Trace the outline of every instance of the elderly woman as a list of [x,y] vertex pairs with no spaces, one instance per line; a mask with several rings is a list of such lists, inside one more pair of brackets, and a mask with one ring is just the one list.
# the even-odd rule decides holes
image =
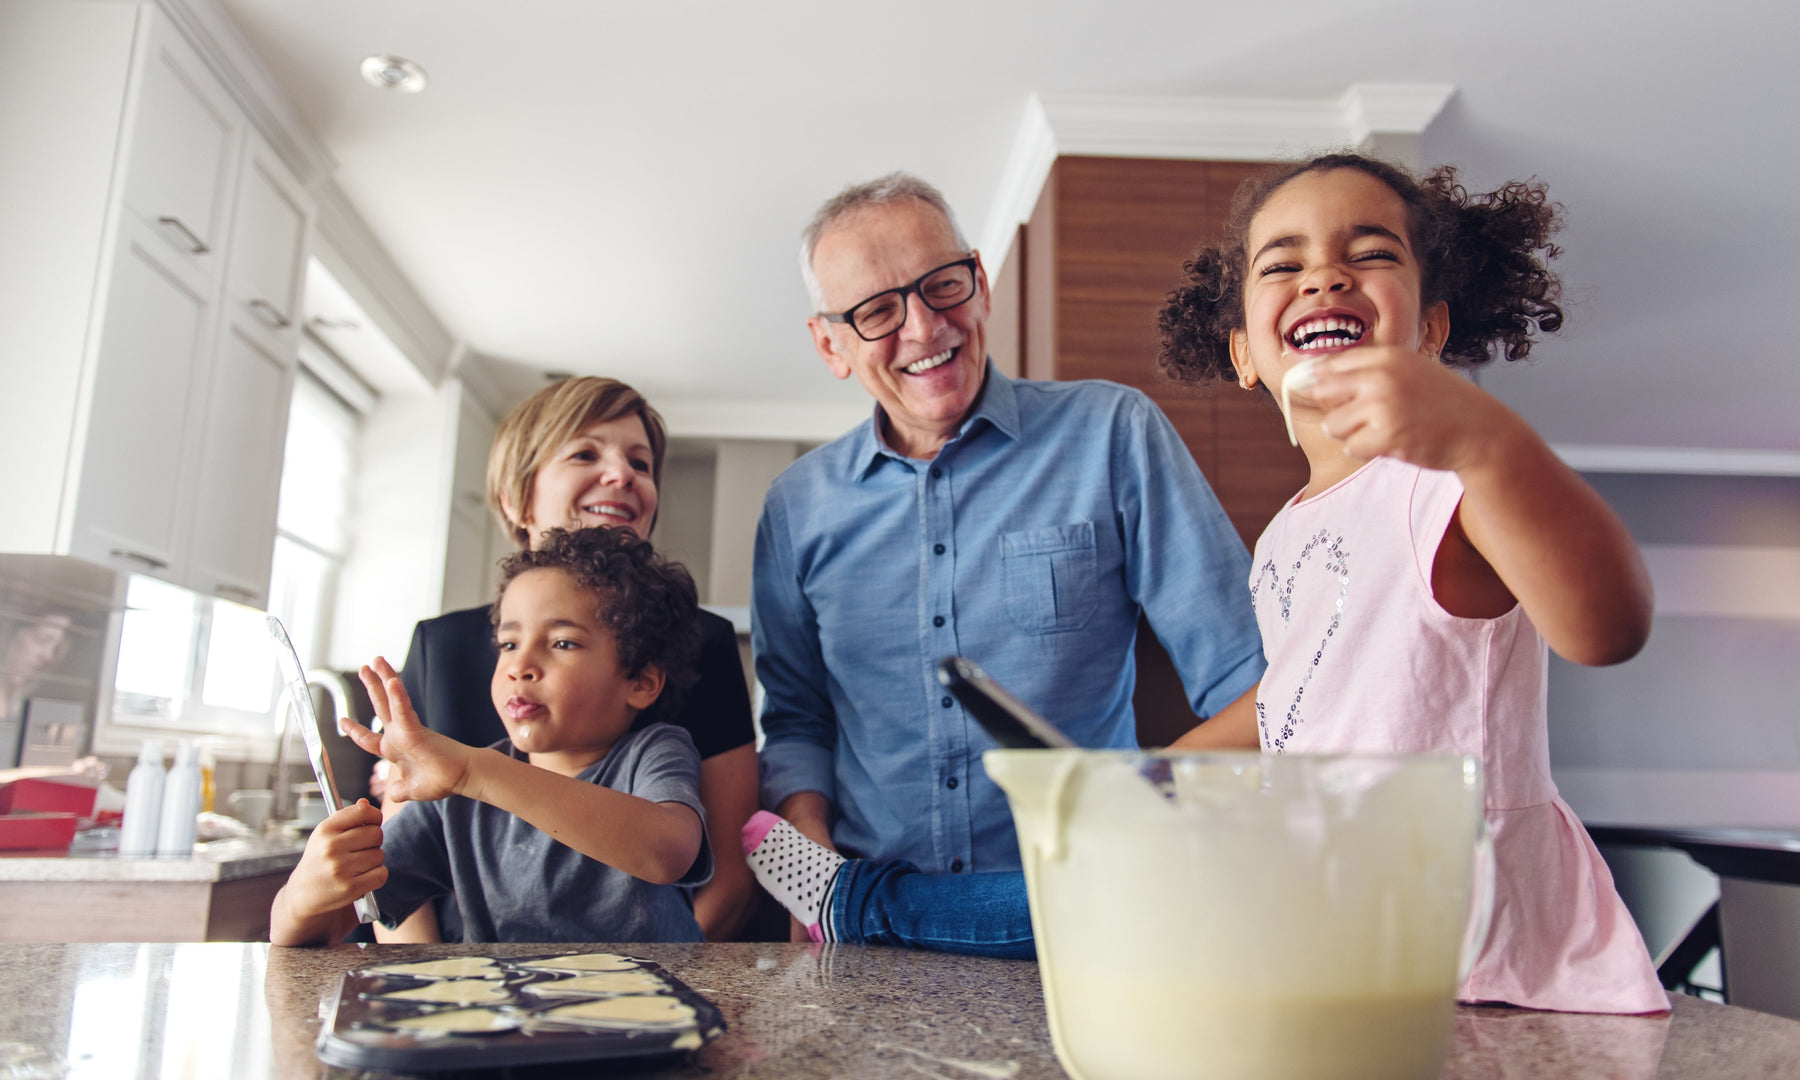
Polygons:
[[[490,508],[522,548],[531,548],[546,529],[621,525],[648,539],[655,521],[666,434],[660,417],[637,391],[619,381],[597,377],[568,378],[542,390],[512,411],[499,428],[488,458],[487,491]],[[708,940],[730,940],[756,909],[756,886],[740,852],[739,831],[756,806],[757,778],[748,692],[731,622],[704,611],[700,612],[698,678],[674,716],[654,704],[637,718],[637,726],[660,721],[687,728],[701,756],[700,792],[716,874],[694,896],[695,916]],[[507,735],[492,703],[489,687],[497,656],[489,610],[485,605],[418,622],[401,677],[422,719],[431,728],[471,745],[486,746]],[[402,941],[460,937],[456,927],[438,925],[427,907],[401,927]],[[443,908],[441,916],[454,919],[454,908]]]

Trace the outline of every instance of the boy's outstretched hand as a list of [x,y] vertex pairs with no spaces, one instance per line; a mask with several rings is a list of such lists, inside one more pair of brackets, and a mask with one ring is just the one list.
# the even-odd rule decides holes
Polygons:
[[300,861],[275,900],[271,921],[271,941],[277,945],[298,945],[339,938],[356,924],[348,909],[355,900],[384,885],[388,876],[382,850],[381,811],[364,799],[334,812],[311,831]]
[[471,748],[425,727],[416,715],[401,680],[385,659],[377,656],[372,665],[361,667],[360,676],[383,728],[379,735],[349,718],[340,718],[340,730],[361,748],[398,766],[389,773],[386,793],[395,799],[430,801],[461,793],[469,776]]

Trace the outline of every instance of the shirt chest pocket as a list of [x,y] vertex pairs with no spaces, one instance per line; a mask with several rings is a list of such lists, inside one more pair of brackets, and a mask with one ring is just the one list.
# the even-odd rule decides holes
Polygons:
[[1006,533],[1000,536],[1004,589],[1004,605],[1008,615],[1019,629],[1035,632],[1053,632],[1079,629],[1090,619],[1098,604],[1095,535],[1092,521],[1078,522]]

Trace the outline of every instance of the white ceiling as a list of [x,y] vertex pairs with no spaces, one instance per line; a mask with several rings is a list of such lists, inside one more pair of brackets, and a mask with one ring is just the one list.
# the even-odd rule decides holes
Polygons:
[[[1472,186],[1536,173],[1569,211],[1562,268],[1572,301],[1569,328],[1542,346],[1530,367],[1483,377],[1555,442],[1800,451],[1800,349],[1779,329],[1800,290],[1800,149],[1794,137],[1793,43],[1800,38],[1800,6],[1780,0],[1614,3],[1573,0],[1220,3],[1213,0],[917,0],[911,3],[539,0],[219,0],[339,164],[336,181],[451,333],[528,388],[530,368],[611,374],[636,384],[661,405],[864,408],[859,389],[833,381],[809,347],[795,237],[817,203],[844,184],[903,167],[944,189],[971,237],[980,237],[1030,93],[1328,98],[1359,82],[1455,84],[1458,92],[1422,141],[1422,160],[1459,163]],[[410,56],[430,72],[431,87],[417,97],[375,91],[356,76],[361,57],[378,51]]]

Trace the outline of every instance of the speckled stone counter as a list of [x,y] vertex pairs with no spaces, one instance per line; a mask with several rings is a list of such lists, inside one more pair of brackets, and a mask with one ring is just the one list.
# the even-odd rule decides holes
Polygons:
[[[630,1072],[635,1077],[781,1078],[791,1080],[832,1077],[979,1080],[1063,1077],[1050,1047],[1036,965],[870,947],[729,944],[600,946],[656,961],[721,1007],[730,1029],[687,1061],[666,1069]],[[472,951],[456,946],[347,946],[308,950],[220,944],[0,945],[0,1075],[171,1078],[348,1077],[313,1057],[321,1004],[345,970],[377,962],[459,955]],[[1688,1080],[1800,1076],[1800,1022],[1681,997],[1671,1015],[1651,1018],[1576,1016],[1495,1008],[1462,1008],[1445,1080],[1563,1080],[1585,1078]],[[542,953],[544,946],[490,946],[480,950],[496,956]]]

